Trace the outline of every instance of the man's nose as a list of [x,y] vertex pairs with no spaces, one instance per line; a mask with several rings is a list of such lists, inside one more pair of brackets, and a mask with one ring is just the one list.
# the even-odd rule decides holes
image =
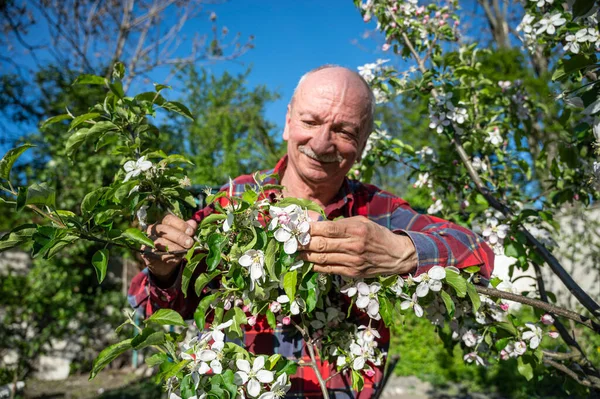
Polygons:
[[330,152],[334,149],[333,138],[333,133],[328,125],[323,125],[316,134],[311,140],[311,148],[318,154],[325,154]]

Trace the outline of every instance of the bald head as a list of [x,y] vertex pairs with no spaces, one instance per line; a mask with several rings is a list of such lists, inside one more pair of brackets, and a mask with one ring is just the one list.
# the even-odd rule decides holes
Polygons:
[[321,85],[326,86],[336,82],[336,85],[344,90],[351,89],[352,95],[358,97],[355,99],[365,105],[365,121],[362,132],[366,137],[372,132],[373,128],[375,105],[376,104],[374,96],[367,82],[356,72],[347,68],[331,64],[327,64],[309,71],[301,77],[295,89],[289,107],[293,107],[296,96],[304,87],[308,86],[312,87]]

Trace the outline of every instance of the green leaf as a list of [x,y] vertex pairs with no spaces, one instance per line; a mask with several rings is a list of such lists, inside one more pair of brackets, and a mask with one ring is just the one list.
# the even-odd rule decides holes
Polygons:
[[390,326],[394,323],[394,319],[393,306],[385,295],[379,295],[378,298],[380,307],[379,311],[384,322],[386,326]]
[[162,331],[156,331],[151,328],[144,328],[140,334],[133,338],[131,342],[132,348],[137,350],[145,348],[149,346],[156,345],[162,345],[165,341],[165,333]]
[[20,211],[25,206],[30,204],[54,207],[55,205],[55,190],[46,183],[42,183],[35,183],[23,190],[19,189],[19,193],[17,199],[17,211]]
[[192,114],[188,108],[186,106],[179,102],[173,101],[167,101],[159,105],[161,106],[161,107],[168,110],[179,114],[193,121],[194,119]]
[[266,363],[266,367],[264,367],[268,370],[273,370],[273,369],[278,361],[282,358],[282,355],[278,354],[274,354],[269,357]]
[[502,279],[498,278],[500,277],[495,276],[490,280],[490,284],[495,288],[502,282]]
[[227,237],[218,233],[212,233],[207,240],[207,244],[209,248],[209,252],[207,258],[207,271],[211,272],[216,269],[219,264],[221,260],[221,251],[223,247],[227,241]]
[[205,324],[206,313],[210,305],[216,298],[216,294],[210,294],[212,295],[205,296],[200,302],[194,314],[194,319],[198,328],[202,330],[204,328]]
[[442,299],[446,308],[448,316],[451,318],[453,317],[455,310],[455,306],[454,301],[453,301],[448,293],[442,290],[443,291],[440,291]]
[[583,54],[579,54],[575,55],[570,55],[570,59],[562,59],[557,63],[557,67],[552,76],[552,81],[560,81],[564,79],[573,73],[577,71],[595,63],[595,55],[594,57]]
[[79,239],[79,237],[75,235],[66,235],[60,239],[53,242],[44,256],[44,259],[50,259],[65,247],[71,244]]
[[104,77],[99,76],[90,74],[80,74],[76,79],[73,84],[74,85],[79,84],[100,85],[104,85],[108,82],[107,81]]
[[139,244],[145,245],[154,248],[154,242],[144,233],[136,228],[129,228],[123,232],[122,235],[124,237]]
[[63,115],[59,115],[51,117],[47,119],[40,124],[40,130],[44,130],[47,127],[51,125],[62,121],[68,119],[72,117],[68,114],[61,114]]
[[92,260],[92,264],[95,268],[99,284],[100,282],[101,284],[105,277],[108,263],[109,255],[109,251],[106,249],[100,249],[93,255]]
[[156,353],[145,359],[145,363],[150,367],[156,366],[168,361],[169,360],[167,355],[163,353]]
[[525,377],[527,381],[530,381],[533,377],[533,368],[531,364],[530,363],[526,363],[523,358],[525,356],[522,356],[517,358],[518,367],[517,368],[519,373]]
[[196,281],[194,286],[195,290],[197,296],[200,296],[205,286],[217,276],[221,274],[221,271],[217,270],[212,271],[214,272],[208,273],[204,273],[199,276]]
[[352,370],[352,389],[359,392],[363,389],[364,383],[364,378],[361,373],[355,370]]
[[283,283],[284,289],[290,301],[294,300],[296,295],[297,275],[297,270],[289,271],[284,275]]
[[280,281],[275,271],[276,256],[278,249],[278,245],[276,239],[271,239],[268,244],[266,249],[265,256],[265,265],[271,281]]
[[102,114],[98,113],[88,113],[77,116],[71,122],[69,127],[69,131],[71,131],[83,123],[89,120],[93,120],[100,116]]
[[25,224],[17,227],[5,234],[0,238],[0,252],[22,245],[31,241],[33,235],[37,230],[37,226],[34,224]]
[[118,126],[109,121],[101,121],[95,123],[92,127],[79,129],[68,138],[65,146],[67,155],[70,158],[85,141],[95,141],[106,133],[118,131]]
[[472,266],[462,269],[463,270],[468,273],[472,274],[476,273],[480,271],[480,267],[478,266]]
[[506,347],[509,342],[511,338],[512,337],[506,337],[500,339],[495,342],[495,346],[498,351],[500,351]]
[[227,215],[218,213],[212,213],[203,219],[200,224],[200,229],[201,229],[210,224],[213,224],[215,221],[227,219]]
[[187,326],[181,315],[175,311],[170,309],[160,309],[143,322],[147,323],[155,323],[161,325],[172,325]]
[[275,329],[276,327],[276,318],[273,312],[269,309],[267,309],[266,313],[267,321],[269,325],[272,329]]
[[24,145],[14,148],[8,151],[3,157],[0,161],[0,179],[9,180],[11,170],[15,161],[19,158],[20,155],[28,149],[35,146],[31,144],[24,144]]
[[132,338],[124,341],[114,344],[104,349],[98,356],[94,361],[92,369],[90,375],[90,380],[94,378],[97,374],[99,372],[114,359],[126,351],[132,348],[131,342]]
[[81,211],[83,215],[92,211],[102,196],[108,191],[108,187],[102,187],[86,194],[81,203]]
[[461,298],[465,297],[467,292],[466,281],[461,275],[451,270],[446,270],[446,281],[456,292],[457,296]]
[[481,301],[479,295],[476,290],[473,284],[469,282],[467,282],[467,293],[472,303],[473,308],[473,312],[474,314],[477,312],[481,305]]

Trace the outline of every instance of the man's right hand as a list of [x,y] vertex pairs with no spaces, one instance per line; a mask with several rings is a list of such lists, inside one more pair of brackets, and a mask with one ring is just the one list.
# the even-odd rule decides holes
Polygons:
[[[186,221],[172,214],[168,214],[163,218],[161,222],[148,226],[147,233],[154,242],[156,251],[166,252],[186,250],[192,247],[194,241],[193,237],[199,224],[195,220],[191,219]],[[176,272],[186,253],[177,254],[157,255],[150,252],[146,252],[142,254],[143,260],[159,284],[164,285],[170,285],[176,276]]]

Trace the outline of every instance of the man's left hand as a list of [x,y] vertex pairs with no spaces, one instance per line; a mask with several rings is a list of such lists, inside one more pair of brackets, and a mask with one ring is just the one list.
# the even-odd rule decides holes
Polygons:
[[314,263],[314,271],[337,274],[353,278],[361,278],[374,277],[380,275],[405,274],[414,271],[418,263],[417,253],[411,239],[407,236],[395,233],[362,216],[357,216],[334,221],[311,222],[310,232],[311,238],[309,244],[303,247],[299,258]]

